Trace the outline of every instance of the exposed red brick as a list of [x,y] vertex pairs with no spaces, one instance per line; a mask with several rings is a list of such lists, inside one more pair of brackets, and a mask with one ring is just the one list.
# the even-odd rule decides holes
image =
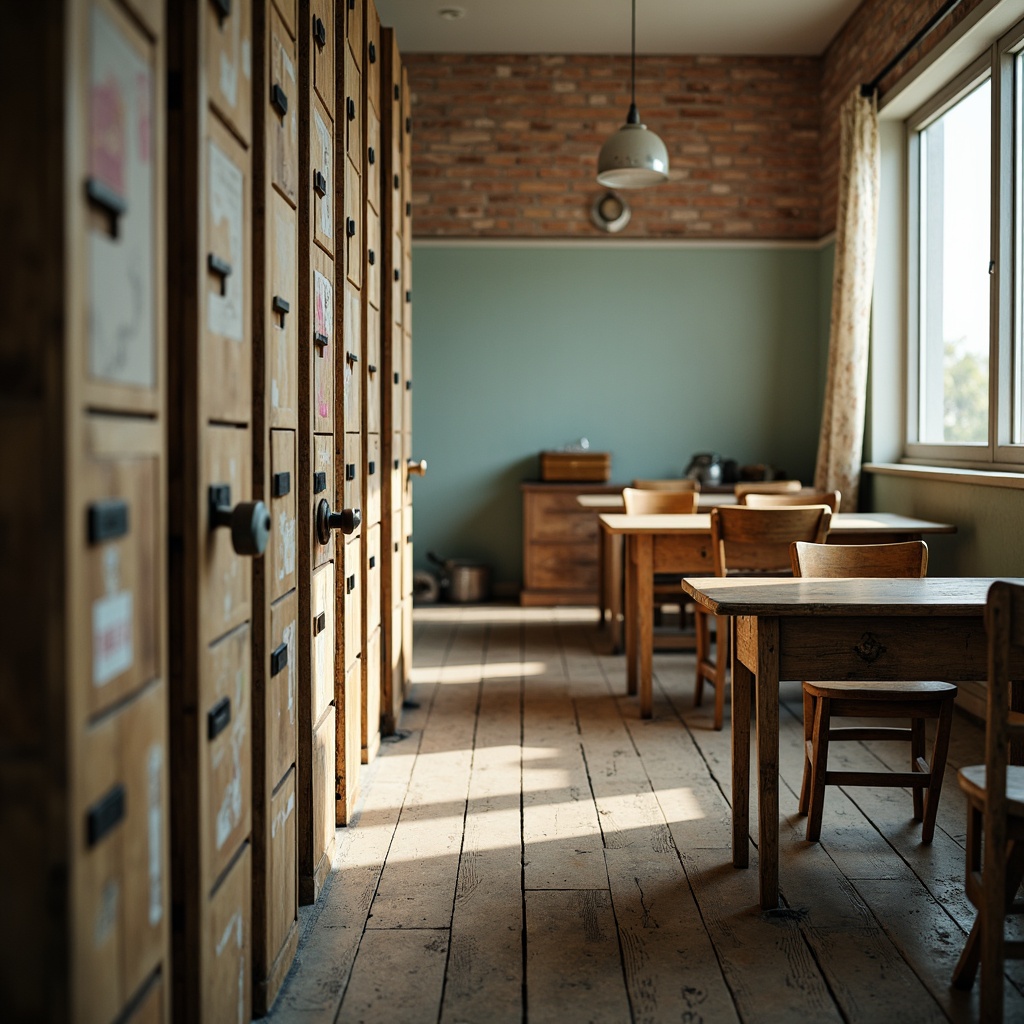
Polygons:
[[[626,194],[633,214],[624,235],[639,238],[686,238],[817,239],[834,228],[838,149],[837,110],[850,91],[874,76],[924,24],[943,0],[864,0],[821,57],[640,56],[637,61],[637,100],[644,121],[663,138],[670,153],[671,180],[662,186]],[[597,155],[602,142],[623,123],[629,103],[629,59],[624,57],[539,55],[413,54],[405,56],[412,89],[414,128],[414,232],[417,237],[594,237],[588,209],[602,188],[595,181]],[[982,0],[965,1],[882,85],[891,84]]]

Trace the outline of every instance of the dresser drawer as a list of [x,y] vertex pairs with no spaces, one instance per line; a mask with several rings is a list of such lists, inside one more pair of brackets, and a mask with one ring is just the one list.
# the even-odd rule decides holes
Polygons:
[[598,584],[598,567],[596,546],[541,544],[532,544],[527,557],[526,572],[526,586],[530,589],[575,590],[595,592]]

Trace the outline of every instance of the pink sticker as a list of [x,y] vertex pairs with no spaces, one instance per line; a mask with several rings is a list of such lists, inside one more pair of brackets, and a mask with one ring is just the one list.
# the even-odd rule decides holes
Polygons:
[[126,190],[125,175],[125,105],[118,81],[112,74],[104,81],[93,85],[91,91],[90,116],[90,172],[119,195],[124,195]]

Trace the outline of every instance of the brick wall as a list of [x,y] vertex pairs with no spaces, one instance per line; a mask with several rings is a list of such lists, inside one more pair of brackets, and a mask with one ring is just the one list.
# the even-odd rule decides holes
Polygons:
[[[649,238],[813,240],[834,228],[838,151],[837,110],[852,89],[875,76],[941,5],[942,0],[864,0],[820,58],[702,57],[638,57],[636,96],[642,119],[664,139],[670,155],[671,180],[656,188],[625,192],[633,216],[621,237]],[[597,155],[603,141],[624,122],[629,103],[629,61],[626,57],[444,54],[407,54],[414,113],[414,232],[417,237],[594,238],[598,233],[589,220],[590,204],[604,191],[595,181]],[[882,89],[909,68],[982,0],[962,0],[959,9],[890,75]]]

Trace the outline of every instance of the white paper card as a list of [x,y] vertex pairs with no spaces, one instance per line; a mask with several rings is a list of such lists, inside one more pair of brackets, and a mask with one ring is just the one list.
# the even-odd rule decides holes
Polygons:
[[93,601],[92,612],[93,665],[93,682],[95,687],[102,687],[132,666],[133,658],[133,599],[130,591],[119,591]]

